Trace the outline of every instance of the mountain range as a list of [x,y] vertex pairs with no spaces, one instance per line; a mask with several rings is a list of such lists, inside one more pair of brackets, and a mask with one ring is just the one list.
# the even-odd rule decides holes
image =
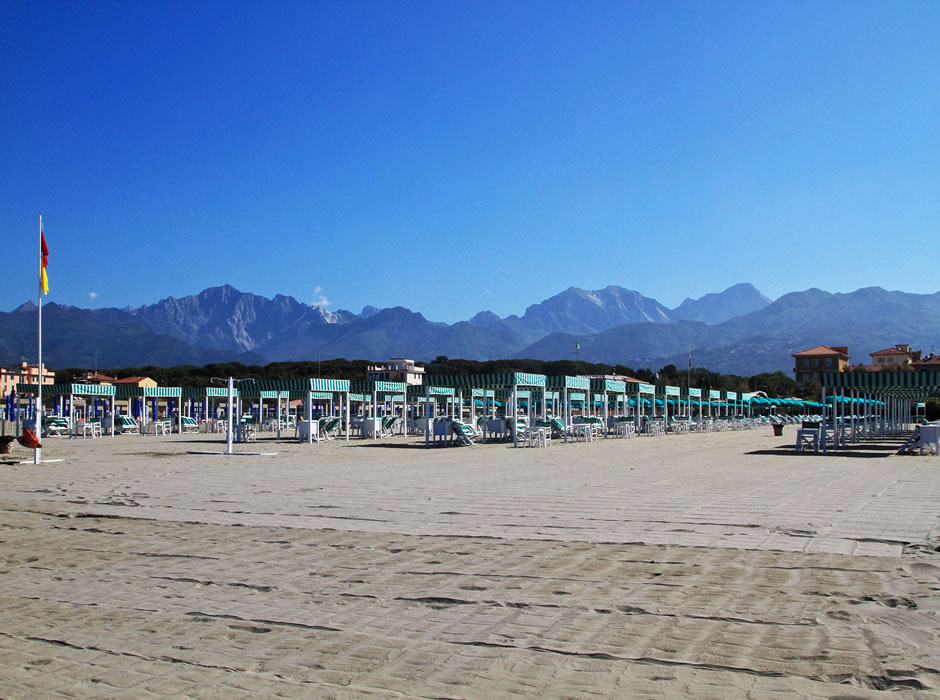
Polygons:
[[[576,359],[656,369],[669,363],[683,368],[691,357],[693,366],[742,375],[793,368],[790,353],[820,344],[849,345],[854,362],[868,362],[867,353],[902,342],[929,350],[936,343],[940,322],[940,293],[924,295],[868,288],[840,295],[816,289],[794,292],[771,301],[750,284],[744,283],[695,299],[687,299],[673,310],[638,292],[612,285],[599,290],[569,289],[528,307],[523,315],[502,318],[490,311],[482,311],[468,320],[451,324],[429,321],[419,313],[400,307],[379,309],[368,305],[359,313],[344,310],[330,311],[278,294],[272,299],[240,291],[229,285],[207,289],[197,295],[167,299],[137,308],[91,310],[51,303],[43,305],[44,360],[49,367],[118,367],[239,361],[247,364],[340,357],[378,361],[394,356],[426,361],[441,355],[478,360],[507,358]],[[35,305],[28,303],[0,315],[0,364],[11,364],[35,355]]]

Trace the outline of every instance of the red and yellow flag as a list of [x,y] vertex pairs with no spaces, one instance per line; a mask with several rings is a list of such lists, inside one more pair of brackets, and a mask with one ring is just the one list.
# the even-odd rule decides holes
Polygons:
[[45,241],[43,233],[41,229],[41,260],[40,279],[42,288],[44,294],[48,294],[49,290],[48,280],[46,270],[49,252]]

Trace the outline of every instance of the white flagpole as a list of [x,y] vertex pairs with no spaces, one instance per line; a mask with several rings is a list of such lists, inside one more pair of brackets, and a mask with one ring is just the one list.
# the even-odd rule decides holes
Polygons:
[[[42,320],[41,316],[43,289],[42,284],[42,218],[40,214],[39,221],[39,229],[40,235],[38,243],[39,251],[39,256],[38,303],[38,358],[37,377],[38,381],[37,400],[37,406],[35,414],[35,427],[37,440],[41,440],[42,432],[42,384],[43,380],[42,363]],[[38,465],[41,464],[41,446],[34,449],[34,464]]]

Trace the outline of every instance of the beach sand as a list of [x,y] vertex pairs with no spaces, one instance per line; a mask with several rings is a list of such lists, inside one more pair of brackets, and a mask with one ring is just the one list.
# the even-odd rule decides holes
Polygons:
[[[186,451],[221,448],[217,436],[120,437],[91,440],[46,439],[44,457],[61,463],[0,465],[0,696],[382,697],[464,698],[531,697],[936,697],[940,689],[940,458],[894,456],[890,444],[863,445],[844,456],[794,455],[792,431],[776,438],[765,430],[618,440],[514,450],[503,445],[423,449],[416,438],[307,444],[266,440],[236,449],[278,451],[276,456],[197,456]],[[15,457],[27,460],[32,454],[16,446]]]

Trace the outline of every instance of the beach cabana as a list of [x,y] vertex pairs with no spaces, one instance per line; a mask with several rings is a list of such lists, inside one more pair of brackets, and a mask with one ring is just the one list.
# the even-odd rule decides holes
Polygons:
[[[574,401],[586,401],[586,394],[591,388],[591,381],[586,377],[560,375],[545,377],[545,388],[558,396],[557,400],[559,404],[553,403],[553,416],[563,419],[565,427],[563,438],[567,443],[568,433],[568,427],[572,422],[572,410]],[[543,391],[546,402],[548,398]]]
[[[591,378],[590,383],[590,389],[593,394],[600,397],[602,402],[602,416],[605,429],[605,437],[616,428],[618,419],[625,416],[627,403],[626,382],[618,380],[603,378]],[[614,404],[614,414],[611,416],[610,403]],[[623,411],[621,414],[621,406]]]
[[[90,397],[107,399],[109,407],[106,415],[114,416],[114,409],[115,387],[111,385],[68,383],[61,384],[43,385],[42,390],[44,402],[48,398],[54,398],[58,400],[59,414],[64,413],[63,401],[67,399],[70,437],[76,435],[74,405],[76,397],[87,401]],[[21,396],[31,398],[37,394],[38,384],[18,383],[16,388],[17,402]],[[109,434],[114,436],[114,424],[111,420]],[[85,422],[90,422],[87,412],[87,403],[85,413]],[[37,430],[37,434],[41,435],[42,425]],[[36,410],[37,414],[44,414],[43,410]]]
[[700,426],[703,418],[703,411],[702,390],[699,388],[688,387],[686,391],[686,396],[688,407],[688,414],[691,426],[693,415],[693,405],[698,404],[698,419],[696,424]]
[[[169,432],[164,422],[158,421],[159,413],[159,405],[162,399],[165,407],[165,415],[168,421],[174,409],[174,402],[181,411],[182,387],[143,387],[128,385],[123,385],[115,388],[115,397],[120,398],[127,398],[129,403],[136,398],[142,401],[141,428],[141,434],[148,423],[155,426],[154,431],[161,429],[165,433]],[[182,432],[182,424],[178,421],[179,432]]]
[[[303,400],[304,412],[304,420],[297,420],[297,434],[300,440],[309,444],[319,440],[319,422],[314,420],[313,404],[322,402],[328,405],[330,415],[339,419],[341,424],[345,421],[345,439],[349,440],[351,418],[350,403],[352,399],[349,380],[314,378],[304,379],[260,380],[253,389],[259,392],[273,392],[265,397],[271,399],[277,398],[279,412],[281,400],[287,399],[289,408],[289,400]],[[281,423],[281,414],[278,418],[279,428]]]
[[678,405],[681,394],[680,387],[665,385],[663,389],[664,419],[664,425],[669,426],[669,410],[670,404],[675,406],[674,416],[678,414]]
[[[915,403],[940,399],[940,371],[822,372],[822,408],[823,426],[833,431],[833,444],[837,447],[845,447],[847,441],[876,436],[897,434],[910,428]],[[846,399],[862,399],[854,404],[863,411],[861,416],[856,415],[857,409],[853,409],[850,415],[846,415]],[[829,440],[821,439],[821,448],[825,451]],[[827,401],[827,395],[839,397],[840,401]]]
[[629,381],[625,383],[625,390],[626,394],[632,397],[630,403],[635,406],[635,411],[634,415],[636,432],[640,434],[644,428],[643,422],[645,419],[645,407],[650,406],[655,412],[655,407],[654,403],[656,391],[655,385],[639,382],[631,382]]
[[[395,415],[395,403],[402,403],[402,421],[401,430],[404,434],[406,417],[407,383],[403,382],[381,381],[351,381],[350,386],[350,391],[363,395],[362,436],[377,438],[382,436],[384,418]],[[365,408],[367,402],[370,407],[371,415],[367,415]]]
[[[277,437],[281,438],[282,423],[285,422],[283,409],[285,405],[289,411],[290,391],[285,389],[262,389],[257,382],[254,383],[246,383],[244,388],[240,394],[240,398],[250,401],[257,401],[258,405],[257,418],[258,430],[261,431],[264,422],[265,401],[269,401],[268,406],[274,405],[275,409],[274,424]],[[328,395],[332,400],[332,394]]]
[[721,391],[719,390],[710,389],[708,393],[709,418],[712,419],[714,418],[713,408],[720,408]]
[[[512,431],[514,447],[518,447],[518,437],[516,427],[516,421],[518,416],[519,396],[519,390],[546,389],[546,375],[516,372],[489,374],[428,376],[426,380],[427,385],[450,387],[457,389],[474,389],[493,390],[498,397],[501,392],[505,392],[508,398],[506,409]],[[532,402],[528,401],[528,411],[530,420],[533,408]],[[486,434],[488,421],[484,421],[484,439]]]
[[[186,411],[186,415],[197,420],[206,420],[206,433],[213,429],[213,423],[216,418],[219,404],[224,405],[227,401],[228,391],[227,387],[209,386],[205,387],[182,387],[181,398]],[[239,389],[235,388],[234,391],[237,398]]]
[[[451,435],[445,431],[451,430],[452,420],[462,420],[462,399],[458,401],[455,388],[424,384],[420,385],[408,385],[406,394],[411,418],[407,419],[407,411],[405,420],[410,422],[409,433],[420,433],[422,427],[426,446],[430,445],[431,438],[438,435],[448,439]],[[438,413],[438,404],[443,404],[442,414]],[[418,422],[423,414],[423,426]],[[439,418],[446,419],[435,422]]]

